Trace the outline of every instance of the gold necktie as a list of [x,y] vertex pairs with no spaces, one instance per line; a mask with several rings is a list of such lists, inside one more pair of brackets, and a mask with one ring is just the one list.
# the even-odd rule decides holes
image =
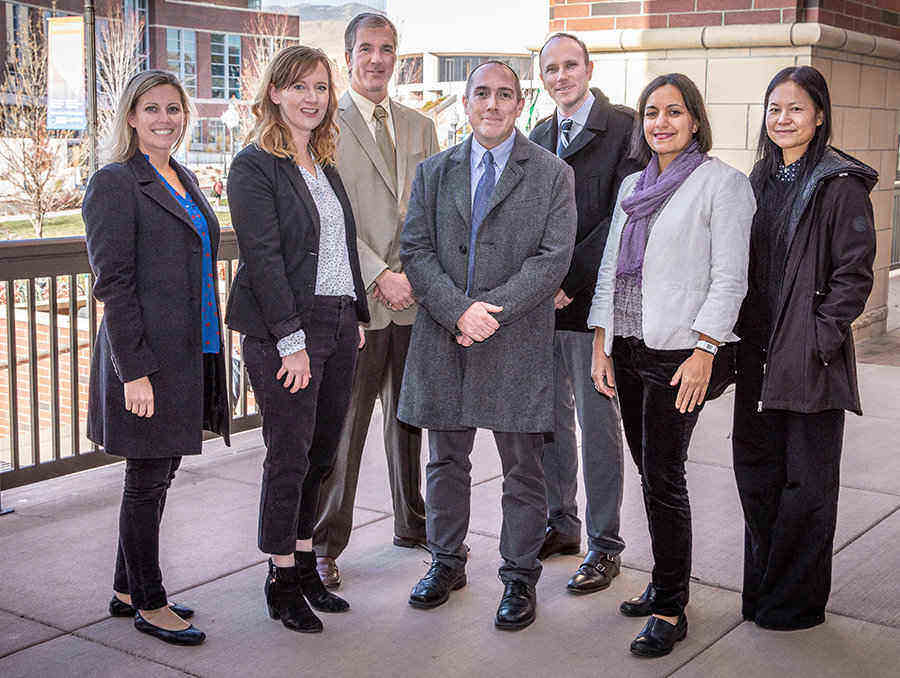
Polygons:
[[376,143],[387,165],[391,179],[393,183],[392,187],[396,190],[397,179],[396,158],[395,148],[386,125],[387,111],[380,105],[376,105],[374,109],[375,127],[375,137]]

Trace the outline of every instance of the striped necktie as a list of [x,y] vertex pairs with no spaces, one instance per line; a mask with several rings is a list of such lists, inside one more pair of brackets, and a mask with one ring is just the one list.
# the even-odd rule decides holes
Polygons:
[[559,140],[557,151],[557,155],[561,154],[562,150],[568,146],[570,142],[570,135],[574,121],[570,118],[566,118],[560,123]]

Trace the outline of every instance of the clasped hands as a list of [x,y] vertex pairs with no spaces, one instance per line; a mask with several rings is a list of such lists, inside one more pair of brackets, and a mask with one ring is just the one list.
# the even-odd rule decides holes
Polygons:
[[396,273],[387,268],[376,278],[373,294],[374,298],[389,309],[395,311],[402,311],[412,306],[415,302],[411,286],[405,273]]
[[456,336],[457,343],[465,347],[471,346],[476,342],[481,342],[492,336],[501,326],[492,314],[501,312],[504,308],[486,302],[476,301],[461,315],[457,322],[457,327],[462,333]]

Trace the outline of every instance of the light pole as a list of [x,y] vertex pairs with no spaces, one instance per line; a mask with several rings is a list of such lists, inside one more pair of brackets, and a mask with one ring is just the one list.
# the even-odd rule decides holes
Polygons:
[[98,162],[97,155],[97,117],[96,64],[95,19],[94,0],[84,0],[85,41],[87,80],[87,136],[89,156],[89,178],[97,169]]
[[[240,118],[234,99],[232,98],[229,103],[228,108],[221,114],[220,119],[227,128],[231,139],[231,158],[233,158],[234,152],[234,131],[239,126]],[[227,154],[227,145],[226,147],[226,156]],[[230,161],[227,166],[230,167]]]

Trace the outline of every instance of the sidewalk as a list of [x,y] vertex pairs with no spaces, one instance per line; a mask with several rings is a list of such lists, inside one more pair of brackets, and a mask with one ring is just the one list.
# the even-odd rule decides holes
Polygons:
[[607,591],[579,598],[565,593],[565,582],[581,561],[578,556],[549,558],[538,586],[538,619],[520,633],[499,632],[492,622],[502,588],[497,578],[502,476],[492,436],[479,431],[473,456],[469,583],[443,606],[431,611],[415,610],[405,603],[410,589],[427,568],[428,553],[392,547],[391,503],[377,412],[365,451],[351,545],[339,561],[345,581],[340,591],[353,605],[348,615],[322,615],[326,631],[319,635],[293,634],[266,616],[262,590],[266,567],[255,545],[259,481],[264,453],[258,430],[236,435],[231,449],[210,441],[201,457],[188,458],[172,486],[162,533],[162,564],[169,596],[197,608],[196,624],[209,635],[200,648],[173,647],[135,632],[130,621],[107,617],[123,466],[119,464],[4,492],[3,504],[17,511],[0,519],[0,676],[345,676],[661,676],[730,678],[896,676],[900,659],[900,510],[900,367],[863,363],[859,369],[865,417],[847,416],[832,592],[827,623],[812,630],[786,633],[770,632],[741,621],[739,603],[744,529],[730,459],[730,393],[708,405],[694,434],[688,467],[694,526],[694,560],[688,638],[666,659],[642,660],[629,655],[628,644],[644,622],[618,615],[618,602],[643,590],[652,563],[638,479],[628,458],[621,530],[627,545],[622,573]]

